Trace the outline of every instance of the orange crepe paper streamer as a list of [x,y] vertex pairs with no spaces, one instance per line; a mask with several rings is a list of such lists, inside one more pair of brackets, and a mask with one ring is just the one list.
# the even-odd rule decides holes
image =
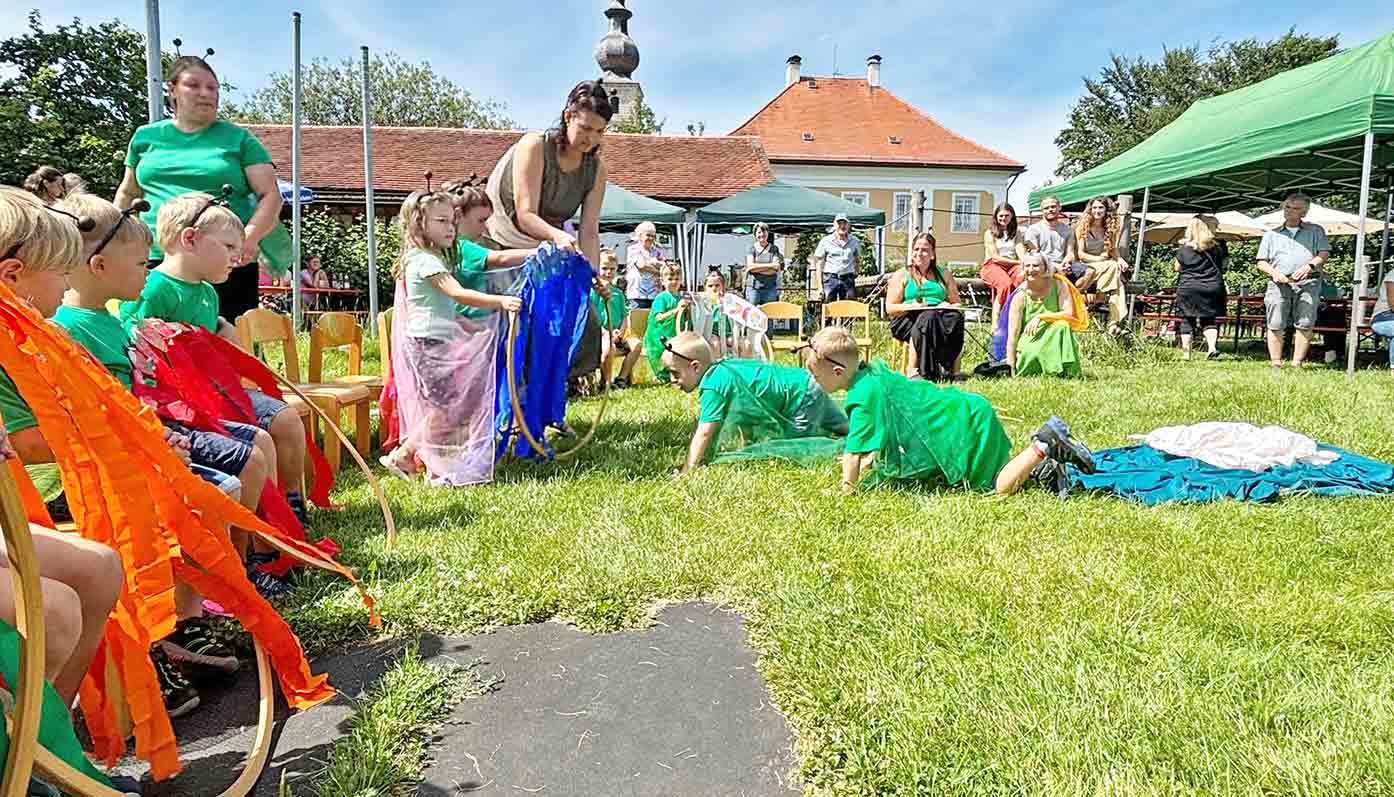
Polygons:
[[[375,625],[379,621],[370,599],[348,570],[309,545],[289,539],[189,471],[164,441],[164,430],[153,412],[119,384],[103,367],[0,284],[0,356],[0,363],[31,407],[59,465],[70,508],[83,537],[111,546],[122,556],[127,582],[105,631],[102,648],[81,688],[82,702],[98,755],[110,765],[126,748],[119,734],[122,700],[135,729],[137,754],[150,762],[153,776],[163,780],[178,771],[177,751],[148,652],[150,644],[172,632],[175,620],[173,589],[175,573],[191,575],[190,582],[231,609],[268,654],[291,706],[311,706],[332,694],[322,676],[312,676],[297,638],[250,584],[223,525],[227,523],[252,532],[285,554],[351,579],[362,595]],[[120,683],[108,683],[108,671],[119,673]]]

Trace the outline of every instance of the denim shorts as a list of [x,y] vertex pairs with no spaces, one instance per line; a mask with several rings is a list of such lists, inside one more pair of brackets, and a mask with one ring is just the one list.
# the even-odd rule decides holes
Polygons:
[[257,426],[268,431],[273,418],[278,414],[289,407],[287,403],[273,398],[263,393],[253,390],[248,391]]
[[225,430],[223,434],[192,429],[173,422],[165,422],[166,428],[190,439],[190,459],[194,465],[233,475],[240,474],[246,466],[253,450],[257,427],[246,424],[227,422],[223,424]]
[[189,467],[193,473],[207,482],[212,484],[225,494],[231,496],[238,493],[242,487],[239,479],[226,473],[207,467],[193,464]]

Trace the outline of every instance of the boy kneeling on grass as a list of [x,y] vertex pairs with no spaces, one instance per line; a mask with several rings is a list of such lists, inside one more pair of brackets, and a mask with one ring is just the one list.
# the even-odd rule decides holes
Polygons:
[[868,486],[886,480],[916,480],[965,486],[976,491],[995,490],[998,495],[1013,495],[1033,476],[1064,499],[1071,485],[1064,465],[1074,465],[1088,474],[1096,469],[1089,449],[1071,436],[1069,428],[1058,416],[1052,416],[1033,434],[1031,444],[1012,458],[1011,444],[991,404],[982,396],[907,378],[879,362],[861,363],[859,346],[848,329],[834,325],[818,332],[808,343],[804,364],[820,386],[830,394],[845,390],[848,427],[842,461],[842,492],[849,495],[869,473]]
[[848,419],[818,383],[803,369],[754,360],[728,359],[715,362],[710,344],[695,331],[681,332],[664,344],[663,365],[684,392],[698,391],[700,406],[698,426],[690,444],[687,460],[675,476],[681,476],[702,465],[724,425],[734,427],[746,440],[838,436],[848,432]]

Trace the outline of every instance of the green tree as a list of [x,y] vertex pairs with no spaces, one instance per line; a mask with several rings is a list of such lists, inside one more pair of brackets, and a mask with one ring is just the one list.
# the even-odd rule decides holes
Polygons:
[[615,132],[634,134],[661,134],[667,119],[659,120],[655,112],[641,97],[637,106],[632,114],[624,112],[621,120],[612,124],[609,129]]
[[[467,90],[435,72],[429,63],[408,64],[393,52],[372,58],[369,65],[374,123],[387,126],[426,127],[511,128],[515,123],[504,114],[505,107],[497,102],[479,99]],[[302,67],[302,119],[305,124],[357,126],[362,124],[362,72],[360,59],[347,58],[337,63],[320,58]],[[224,107],[228,117],[242,123],[291,123],[293,91],[292,76],[288,71],[271,74],[268,85],[254,93],[242,104],[229,103]]]
[[1130,149],[1174,120],[1195,101],[1247,86],[1279,73],[1326,57],[1338,51],[1338,37],[1311,37],[1290,30],[1283,37],[1267,42],[1252,38],[1214,44],[1203,52],[1199,46],[1165,50],[1160,62],[1115,55],[1096,79],[1085,78],[1085,94],[1071,108],[1068,124],[1054,141],[1062,154],[1058,173],[1071,178]]
[[39,165],[47,164],[82,174],[94,190],[110,195],[119,183],[126,147],[136,128],[148,120],[145,78],[145,37],[114,20],[87,27],[78,19],[45,32],[38,10],[29,13],[27,33],[0,42],[0,124],[0,183],[18,184]]

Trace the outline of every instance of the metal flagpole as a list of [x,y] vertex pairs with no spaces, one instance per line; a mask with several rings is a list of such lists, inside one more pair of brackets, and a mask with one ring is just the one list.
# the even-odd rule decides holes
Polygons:
[[293,34],[293,86],[292,109],[292,185],[293,260],[291,270],[292,298],[292,318],[295,331],[302,327],[302,293],[299,275],[302,261],[301,216],[301,97],[302,93],[301,76],[301,13],[292,12]]
[[1366,132],[1364,141],[1359,209],[1359,226],[1356,243],[1355,272],[1351,303],[1351,322],[1347,347],[1347,380],[1353,380],[1359,338],[1358,334],[1363,306],[1364,289],[1367,281],[1365,272],[1367,265],[1365,252],[1366,230],[1366,217],[1368,212],[1374,140],[1374,131]]
[[146,0],[146,66],[149,122],[161,121],[164,115],[163,100],[163,79],[162,74],[160,21],[158,0]]
[[378,272],[375,233],[375,206],[373,172],[371,99],[370,88],[369,47],[362,45],[362,102],[366,229],[369,311],[367,330],[369,336],[376,335],[379,305]]
[[[1146,186],[1144,190],[1140,223],[1135,253],[1133,274],[1135,279],[1140,272],[1145,244],[1145,236],[1147,225],[1147,218],[1150,202],[1150,186]],[[1131,324],[1133,319],[1135,302],[1131,297],[1129,303],[1128,316],[1125,323]]]

